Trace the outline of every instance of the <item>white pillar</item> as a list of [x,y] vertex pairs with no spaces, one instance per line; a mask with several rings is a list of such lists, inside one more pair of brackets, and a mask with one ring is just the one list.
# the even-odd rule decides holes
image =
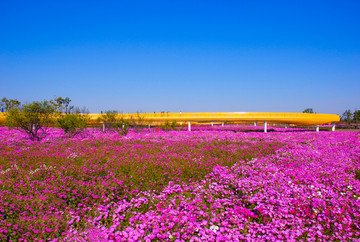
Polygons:
[[224,126],[224,122],[222,122],[222,128]]
[[264,133],[267,133],[267,121],[265,121],[264,124]]
[[105,121],[103,121],[103,133],[105,130]]
[[316,132],[319,132],[319,125],[316,125]]
[[332,131],[335,131],[335,122],[333,122],[332,125]]
[[191,123],[192,122],[188,121],[188,131],[191,131]]
[[214,123],[212,121],[211,124],[212,128],[214,125]]
[[257,126],[257,122],[254,122],[254,126]]

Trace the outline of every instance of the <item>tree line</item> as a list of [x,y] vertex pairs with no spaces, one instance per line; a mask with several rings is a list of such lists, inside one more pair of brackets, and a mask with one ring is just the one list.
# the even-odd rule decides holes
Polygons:
[[[16,129],[24,131],[32,140],[39,140],[46,136],[47,128],[50,127],[57,127],[62,129],[67,136],[72,137],[83,132],[88,126],[88,122],[90,118],[89,113],[86,108],[81,109],[72,105],[69,97],[64,98],[60,97],[50,100],[38,101],[34,101],[30,103],[23,104],[16,99],[8,99],[5,97],[1,99],[0,105],[4,109],[5,119],[5,125],[10,129]],[[124,119],[121,114],[114,110],[108,110],[101,114],[101,115],[96,121],[103,124],[102,129],[105,132],[117,131],[121,135],[126,135],[131,126],[136,128],[136,126],[142,119],[138,114],[138,118],[130,119]]]
[[342,114],[341,119],[341,120],[346,122],[349,126],[351,123],[355,123],[357,124],[360,120],[360,110],[356,110],[353,112],[352,113],[350,109],[348,109]]
[[[360,110],[356,110],[353,112],[349,109],[347,109],[341,116],[341,120],[346,122],[349,127],[351,123],[353,123],[357,124],[360,120]],[[307,108],[302,112],[305,113],[314,113],[314,112],[312,108]]]

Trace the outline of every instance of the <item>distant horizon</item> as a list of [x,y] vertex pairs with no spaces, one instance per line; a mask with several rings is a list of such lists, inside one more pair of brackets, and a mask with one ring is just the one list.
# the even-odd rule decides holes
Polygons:
[[287,112],[300,113],[307,108],[312,108],[317,113],[342,115],[347,108],[353,112],[360,109],[359,91],[360,87],[360,1],[337,2],[333,1],[272,2],[262,1],[250,2],[234,1],[178,2],[158,1],[150,3],[146,1],[124,2],[111,1],[104,3],[97,2],[67,1],[58,2],[36,1],[0,2],[0,96],[27,102],[52,99],[56,96],[69,97],[75,106],[88,108],[91,114],[113,109],[125,113],[182,112],[235,112],[239,110],[249,112]]

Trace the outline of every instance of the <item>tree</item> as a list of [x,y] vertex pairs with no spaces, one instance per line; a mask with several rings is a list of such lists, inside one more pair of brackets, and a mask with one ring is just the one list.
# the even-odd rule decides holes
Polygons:
[[10,100],[5,97],[3,98],[2,99],[0,103],[3,108],[4,106],[4,108],[7,113],[10,109],[18,107],[21,105],[20,101],[19,101],[16,99],[10,99]]
[[61,114],[57,120],[56,121],[57,127],[61,128],[69,137],[73,137],[78,134],[83,132],[87,127],[87,124],[89,119],[88,112],[82,111],[81,112],[79,108],[75,108],[73,113],[69,113]]
[[53,100],[49,101],[62,113],[69,114],[74,107],[75,106],[70,106],[71,99],[68,97],[64,98],[60,97],[58,97]]
[[10,100],[3,98],[1,102],[5,104],[6,114],[5,124],[9,129],[13,128],[22,130],[27,133],[30,139],[35,140],[39,140],[41,136],[46,134],[46,127],[53,123],[55,119],[56,113],[56,107],[50,102],[45,100],[41,102],[35,101],[29,104],[22,105],[18,100]]
[[307,108],[302,112],[305,113],[314,113],[313,108]]
[[342,115],[342,119],[347,122],[348,125],[351,123],[353,115],[353,113],[348,109],[349,110],[345,110],[345,111]]
[[355,123],[359,123],[358,122],[360,119],[360,110],[355,110],[353,114],[353,119]]
[[177,128],[177,124],[176,120],[171,121],[173,122],[166,121],[160,126],[164,131],[175,130]]
[[134,116],[132,115],[131,114],[130,119],[129,121],[131,125],[135,130],[137,132],[138,132],[146,125],[146,121],[144,116],[139,112],[137,112]]
[[114,131],[116,130],[119,134],[120,135],[126,135],[128,132],[130,125],[130,121],[121,117],[119,113],[115,110],[107,110],[98,119],[99,122],[100,120],[103,124],[103,130],[106,131]]
[[56,123],[57,127],[62,129],[69,137],[73,137],[78,134],[82,132],[86,129],[89,118],[87,108],[80,109],[70,105],[71,101],[69,97],[64,98],[60,97],[58,97],[50,102],[57,108],[59,113],[59,117],[57,118]]

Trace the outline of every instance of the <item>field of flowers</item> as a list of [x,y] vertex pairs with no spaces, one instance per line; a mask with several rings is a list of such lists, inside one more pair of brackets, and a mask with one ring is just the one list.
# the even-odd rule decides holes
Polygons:
[[31,141],[21,132],[0,127],[0,241],[207,241],[360,241],[360,134],[356,132],[317,132],[291,129],[271,128],[272,132],[243,132],[262,128],[244,128],[226,126],[214,128],[194,128],[193,132],[179,131],[157,132],[153,129],[140,132],[131,132],[125,136],[93,129],[73,138],[66,137],[60,129],[49,129],[47,137],[39,141]]

